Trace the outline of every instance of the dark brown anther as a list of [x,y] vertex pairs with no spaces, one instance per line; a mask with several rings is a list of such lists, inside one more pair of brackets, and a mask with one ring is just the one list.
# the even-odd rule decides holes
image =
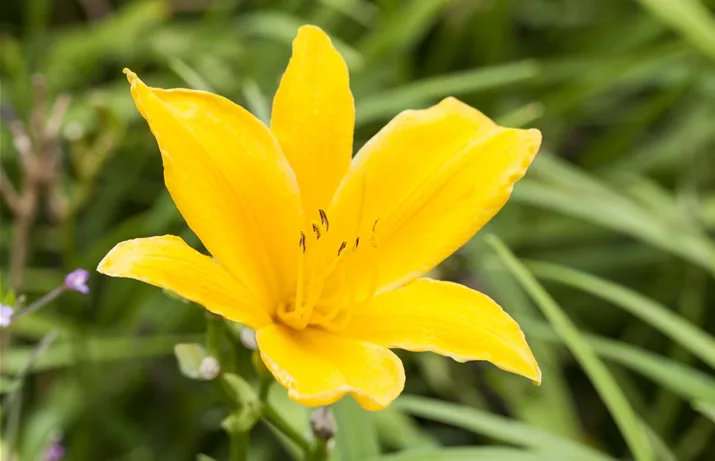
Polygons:
[[372,232],[374,233],[376,231],[376,227],[379,221],[379,218],[375,220],[372,227]]
[[329,229],[329,223],[326,212],[324,210],[320,209],[319,208],[319,213],[321,221],[321,223],[326,231],[330,230]]
[[360,237],[357,237],[354,244],[352,249],[355,251],[358,249],[360,242]]
[[316,235],[316,239],[320,239],[321,235],[320,229],[318,225],[316,224],[312,224],[312,228]]
[[306,238],[305,233],[301,231],[301,235],[299,243],[299,245],[302,249],[305,254],[306,248]]
[[347,246],[347,242],[345,241],[343,241],[340,246],[337,255],[338,253],[338,257],[346,247]]

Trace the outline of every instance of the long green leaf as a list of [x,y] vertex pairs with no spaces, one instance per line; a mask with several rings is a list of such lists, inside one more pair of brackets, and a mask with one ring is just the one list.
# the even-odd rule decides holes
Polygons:
[[606,405],[619,428],[635,459],[639,461],[650,461],[654,459],[652,449],[646,433],[642,430],[637,416],[627,399],[608,370],[582,336],[578,329],[559,306],[526,268],[497,237],[491,235],[486,238],[502,259],[506,266],[520,282],[522,286],[531,296],[581,365]]
[[380,457],[365,459],[360,461],[554,461],[568,458],[555,458],[553,453],[545,453],[531,452],[514,449],[495,447],[453,447],[436,450],[421,450],[409,451]]
[[559,265],[541,262],[532,262],[527,265],[534,273],[538,277],[558,282],[582,290],[600,298],[606,300],[636,316],[668,336],[696,356],[715,368],[715,338],[706,332],[692,324],[677,314],[654,301],[634,291],[614,283],[580,271]]
[[[515,189],[513,197],[516,201],[552,210],[608,228],[629,235],[663,250],[670,252],[706,269],[715,275],[715,245],[707,236],[703,230],[689,225],[680,225],[664,216],[639,204],[630,198],[614,190],[612,185],[606,184],[552,156],[540,154],[531,169],[532,179],[522,180]],[[542,180],[533,179],[535,175]]]
[[692,405],[694,409],[695,409],[714,423],[715,423],[715,404],[707,402],[699,401],[695,401]]
[[603,461],[611,459],[606,455],[598,452],[586,446],[517,421],[480,410],[427,398],[415,396],[401,396],[393,405],[402,410],[415,416],[456,426],[472,432],[492,438],[499,441],[529,448],[563,454],[573,459]]
[[[71,365],[77,361],[100,362],[137,359],[165,355],[171,355],[175,344],[200,339],[196,337],[164,336],[157,336],[146,338],[92,338],[76,342],[66,342],[54,344],[38,359],[32,371],[39,371]],[[32,353],[32,350],[24,347],[17,347],[10,350],[3,358],[3,368],[6,373],[13,373],[20,369]]]
[[678,31],[687,40],[694,46],[715,59],[715,19],[705,5],[699,0],[636,0],[655,16]]
[[332,407],[337,424],[339,434],[336,439],[336,450],[340,455],[341,461],[361,460],[367,458],[377,456],[380,452],[376,428],[373,418],[373,414],[365,411],[351,398],[344,398]]
[[[619,341],[592,335],[583,335],[596,353],[603,358],[628,368],[650,379],[654,382],[687,400],[699,399],[715,404],[715,378],[673,360]],[[521,323],[530,338],[536,338],[548,341],[563,343],[563,339],[544,323],[529,321]]]
[[413,82],[398,88],[374,94],[357,102],[356,115],[356,125],[360,126],[384,118],[391,118],[402,110],[419,108],[438,99],[450,96],[455,96],[498,88],[530,80],[539,74],[541,68],[537,62],[529,60],[478,69],[440,76]]

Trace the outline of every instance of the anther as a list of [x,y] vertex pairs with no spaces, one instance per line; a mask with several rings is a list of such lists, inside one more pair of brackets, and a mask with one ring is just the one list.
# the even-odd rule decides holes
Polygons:
[[340,246],[337,254],[340,256],[342,252],[346,247],[347,246],[347,242],[345,241],[343,241]]
[[352,250],[355,251],[358,249],[360,241],[360,237],[357,237],[353,246]]
[[372,232],[374,233],[376,231],[376,227],[379,221],[379,218],[375,220],[372,227]]
[[318,239],[320,239],[321,235],[320,228],[317,224],[313,223],[312,226],[313,231],[315,232],[317,240]]
[[326,231],[330,230],[329,229],[329,223],[326,212],[324,210],[320,209],[318,209],[321,221],[321,223]]
[[304,253],[306,250],[306,238],[305,233],[301,231],[300,233],[301,235],[299,243],[299,245],[302,249]]

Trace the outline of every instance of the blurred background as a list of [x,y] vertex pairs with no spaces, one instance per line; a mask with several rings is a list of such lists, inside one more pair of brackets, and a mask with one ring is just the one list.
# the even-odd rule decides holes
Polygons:
[[[228,411],[214,385],[182,376],[172,350],[178,342],[204,341],[205,311],[139,282],[102,277],[93,270],[112,245],[128,238],[177,233],[198,247],[163,186],[160,156],[153,137],[134,107],[121,68],[130,67],[152,86],[204,89],[226,96],[268,121],[273,94],[290,55],[290,43],[299,25],[316,23],[329,33],[348,63],[357,107],[356,148],[401,110],[426,107],[452,94],[506,125],[536,127],[544,133],[543,151],[504,209],[472,242],[438,268],[438,275],[488,292],[521,322],[545,376],[541,387],[482,363],[459,364],[436,355],[403,353],[408,377],[405,396],[384,412],[368,413],[346,398],[334,408],[340,431],[335,447],[336,460],[391,460],[531,460],[632,459],[628,433],[641,429],[656,460],[713,460],[715,427],[715,241],[715,1],[697,0],[121,0],[7,0],[0,4],[1,185],[0,266],[3,291],[25,296],[25,305],[61,285],[66,273],[78,267],[90,270],[89,295],[69,291],[37,313],[23,317],[1,332],[2,460],[47,460],[51,448],[63,447],[66,461],[194,460],[199,453],[227,460],[228,440],[220,425]],[[296,448],[261,423],[252,431],[252,460],[290,460]],[[289,401],[280,386],[273,386],[271,399],[296,428],[307,434],[308,411]],[[483,238],[487,234],[497,235],[519,258],[523,267],[500,256]],[[232,342],[246,379],[253,380],[249,351]]]

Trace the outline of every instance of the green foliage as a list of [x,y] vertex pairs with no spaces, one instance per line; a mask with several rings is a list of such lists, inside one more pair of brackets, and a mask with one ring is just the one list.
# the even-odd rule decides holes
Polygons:
[[[349,398],[333,407],[339,429],[332,456],[336,461],[579,460],[615,459],[705,461],[715,452],[715,318],[711,308],[715,303],[715,3],[711,0],[257,0],[253,1],[105,0],[13,0],[0,4],[0,88],[3,124],[0,128],[0,163],[17,190],[23,186],[18,155],[6,120],[30,121],[38,102],[35,75],[45,78],[45,113],[61,93],[72,98],[59,135],[62,171],[58,197],[66,199],[66,214],[52,212],[58,204],[43,203],[28,244],[29,257],[21,285],[11,287],[10,256],[16,250],[15,219],[5,201],[0,206],[0,299],[10,304],[25,297],[31,302],[60,285],[66,272],[79,266],[92,270],[115,242],[136,237],[176,233],[198,247],[163,186],[161,160],[155,142],[132,103],[121,68],[132,67],[149,85],[212,90],[241,104],[268,122],[272,95],[290,54],[290,42],[300,24],[323,26],[348,61],[357,110],[356,149],[400,110],[426,107],[447,96],[456,96],[505,124],[540,128],[545,147],[505,208],[476,239],[437,269],[438,275],[486,291],[520,322],[544,373],[542,387],[483,364],[459,364],[432,354],[402,354],[407,370],[406,394],[381,413],[364,412]],[[233,328],[174,295],[133,281],[112,279],[93,273],[88,297],[71,292],[0,332],[0,396],[2,403],[1,459],[10,451],[18,461],[38,460],[58,433],[71,461],[225,460],[246,448],[241,430],[251,426],[249,460],[299,459],[311,449],[309,411],[289,400],[281,386],[268,387],[254,369],[258,356],[241,346]],[[209,383],[190,379],[207,353],[226,357],[221,378]],[[482,237],[489,232],[500,239],[498,256]],[[174,346],[184,343],[195,348],[181,353],[177,367]]]

